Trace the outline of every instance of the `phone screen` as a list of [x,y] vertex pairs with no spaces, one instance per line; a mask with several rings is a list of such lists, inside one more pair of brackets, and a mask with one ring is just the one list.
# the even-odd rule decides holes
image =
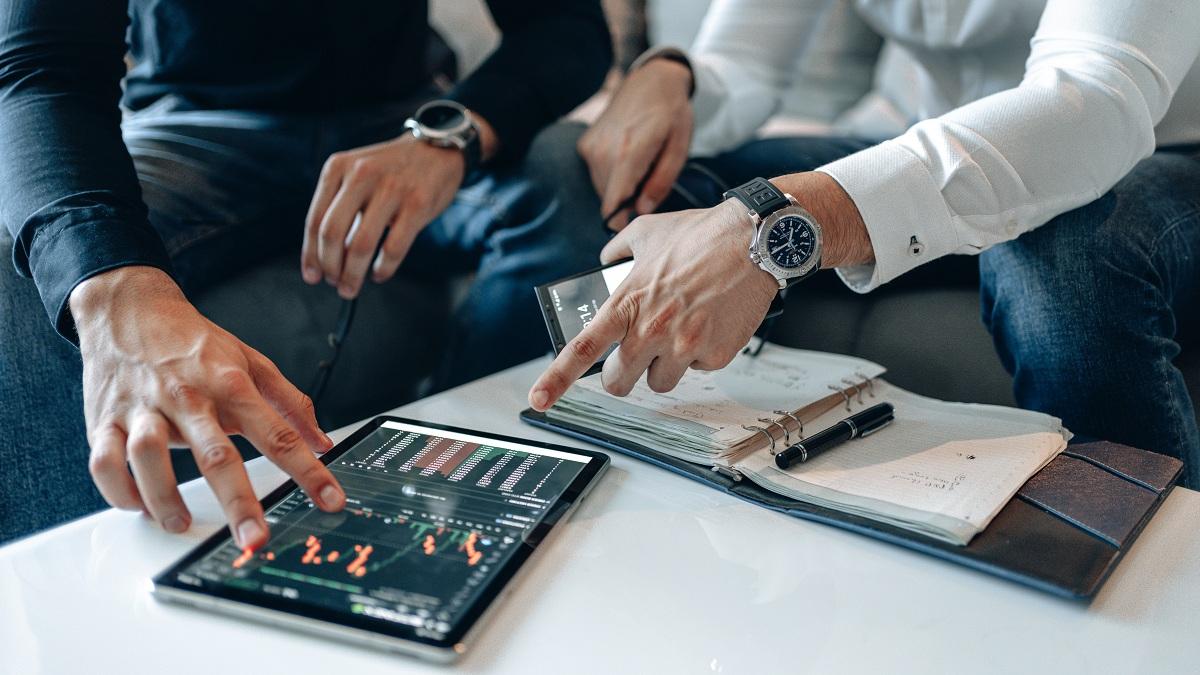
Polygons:
[[[634,260],[626,260],[537,287],[537,293],[556,354],[585,328],[596,316],[599,309],[629,274],[634,264]],[[597,362],[603,361],[611,351],[611,347]]]

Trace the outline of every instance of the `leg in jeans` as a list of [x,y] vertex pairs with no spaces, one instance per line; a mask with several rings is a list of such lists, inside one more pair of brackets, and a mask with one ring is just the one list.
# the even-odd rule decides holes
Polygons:
[[536,139],[522,165],[500,169],[461,191],[449,209],[422,233],[399,272],[413,274],[445,273],[444,269],[475,270],[475,278],[454,317],[450,341],[436,385],[438,389],[455,386],[542,355],[551,349],[533,287],[599,265],[599,252],[608,239],[600,224],[599,202],[574,143],[585,127],[565,122],[550,127]]
[[1200,157],[1194,148],[1185,152],[1159,152],[1142,162],[1110,192],[1090,204],[1060,216],[1020,238],[986,251],[981,257],[983,316],[1006,368],[1014,375],[1015,394],[1019,405],[1059,416],[1072,431],[1090,437],[1112,440],[1178,457],[1185,462],[1184,485],[1200,488],[1200,433],[1182,373],[1172,364],[1186,342],[1195,343],[1200,302]]

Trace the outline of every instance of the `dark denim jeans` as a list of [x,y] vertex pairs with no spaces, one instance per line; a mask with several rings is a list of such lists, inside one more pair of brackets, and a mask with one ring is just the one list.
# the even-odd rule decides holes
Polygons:
[[[135,163],[152,222],[166,243],[179,281],[187,293],[195,293],[238,271],[281,254],[295,254],[299,280],[299,250],[308,203],[324,160],[333,152],[395,138],[413,105],[396,105],[324,115],[306,115],[194,110],[169,97],[125,120],[124,137]],[[525,165],[497,169],[459,192],[453,204],[421,234],[397,275],[445,278],[475,272],[474,281],[455,314],[437,386],[445,388],[545,354],[551,346],[531,287],[596,265],[605,238],[598,226],[580,222],[587,212],[566,212],[558,176],[585,172],[573,148],[578,126],[560,125],[535,144]],[[0,272],[0,429],[0,543],[105,507],[87,472],[88,451],[82,414],[81,367],[78,351],[54,333],[32,285],[6,264]],[[359,315],[352,330],[370,330],[370,315]]]
[[[1014,377],[1014,394],[1019,406],[1054,414],[1079,436],[1112,440],[1181,458],[1186,464],[1183,485],[1200,489],[1200,439],[1195,412],[1182,373],[1173,363],[1184,346],[1200,350],[1200,147],[1164,149],[1141,162],[1107,194],[979,257],[983,318],[1004,365]],[[868,141],[839,138],[792,138],[755,141],[722,156],[695,161],[729,187],[759,175],[769,176],[810,169],[870,145]],[[688,188],[709,202],[725,188],[698,183]],[[906,284],[926,275],[923,267],[892,283]],[[953,256],[955,263],[970,260],[965,256]],[[938,263],[939,270],[961,271]]]
[[1062,215],[1011,242],[989,249],[980,256],[983,317],[1006,368],[1014,375],[1014,390],[1020,406],[1058,415],[1076,434],[1116,441],[1181,458],[1185,463],[1183,485],[1200,489],[1200,432],[1184,378],[1174,362],[1184,345],[1200,349],[1200,147],[1161,150],[1140,163],[1108,193],[1087,205]]

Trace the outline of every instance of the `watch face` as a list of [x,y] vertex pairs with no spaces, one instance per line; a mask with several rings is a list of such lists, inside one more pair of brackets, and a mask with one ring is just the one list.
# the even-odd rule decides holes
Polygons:
[[813,257],[816,246],[816,237],[813,226],[808,220],[796,215],[786,215],[774,223],[767,234],[767,252],[773,262],[784,269],[794,269],[802,266]]
[[466,118],[465,110],[458,106],[443,104],[434,104],[423,107],[419,112],[417,120],[420,124],[432,130],[449,132],[456,130],[464,125]]

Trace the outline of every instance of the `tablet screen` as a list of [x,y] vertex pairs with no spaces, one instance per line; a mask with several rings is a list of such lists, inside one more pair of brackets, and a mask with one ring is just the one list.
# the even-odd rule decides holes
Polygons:
[[163,574],[184,586],[225,589],[319,609],[322,616],[350,615],[412,629],[413,635],[437,641],[456,633],[500,572],[505,569],[557,502],[595,459],[593,455],[389,420],[383,421],[328,464],[347,493],[347,506],[339,513],[320,512],[298,487],[285,492],[265,510],[272,533],[268,544],[255,552],[240,550],[228,535],[208,552]]

